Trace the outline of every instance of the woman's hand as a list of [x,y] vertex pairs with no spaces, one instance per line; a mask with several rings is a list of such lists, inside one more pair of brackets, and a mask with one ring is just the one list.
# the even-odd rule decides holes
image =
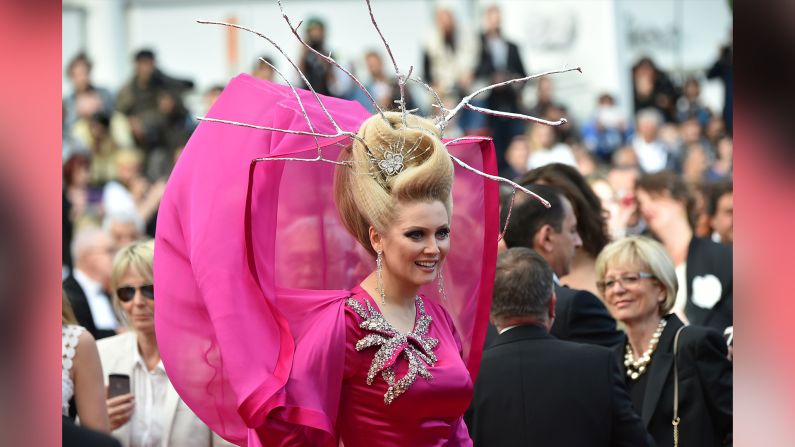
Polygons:
[[113,431],[127,423],[131,418],[134,406],[134,398],[131,393],[126,394],[107,399],[108,416],[110,424],[110,430]]

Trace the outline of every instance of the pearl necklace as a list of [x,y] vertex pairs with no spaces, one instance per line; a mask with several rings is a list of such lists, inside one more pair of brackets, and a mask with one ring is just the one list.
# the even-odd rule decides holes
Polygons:
[[646,370],[648,365],[651,361],[651,357],[655,350],[664,329],[668,321],[662,318],[650,341],[648,349],[636,360],[633,354],[632,348],[628,341],[626,345],[624,360],[624,365],[626,368],[626,374],[633,380],[637,380]]

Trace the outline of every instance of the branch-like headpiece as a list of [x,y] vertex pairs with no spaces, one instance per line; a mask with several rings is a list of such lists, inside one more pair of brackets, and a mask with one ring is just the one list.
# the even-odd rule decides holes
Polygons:
[[[349,137],[361,143],[367,151],[371,164],[370,174],[381,182],[386,178],[399,174],[404,168],[404,163],[417,156],[418,147],[405,148],[403,144],[394,144],[387,147],[369,148],[363,139],[355,133],[342,130],[328,111],[321,99],[298,66],[282,49],[277,43],[267,36],[252,29],[235,24],[215,21],[198,20],[198,23],[220,25],[243,30],[261,37],[271,44],[293,67],[312,94],[334,129],[334,133],[321,133],[316,131],[295,88],[279,70],[263,59],[289,86],[308,125],[309,131],[282,129],[216,118],[198,117],[199,120],[226,124],[288,134],[312,136],[317,146],[317,156],[313,158],[267,157],[255,159],[254,162],[279,160],[284,161],[324,162],[340,165],[352,165],[352,161],[337,161],[324,158],[318,138],[328,138]],[[400,98],[397,102],[402,116],[403,127],[427,132],[426,130],[408,126],[407,115],[413,112],[407,109],[405,86],[410,81],[417,83],[432,94],[435,100],[434,106],[439,108],[440,116],[435,124],[442,135],[446,127],[461,109],[466,108],[479,113],[534,122],[549,125],[559,125],[567,122],[564,117],[556,121],[551,121],[527,115],[499,111],[472,105],[470,101],[477,96],[492,89],[539,78],[548,75],[573,71],[583,72],[579,67],[554,70],[506,81],[481,88],[464,97],[456,106],[449,110],[445,107],[438,94],[427,84],[417,77],[412,78],[413,66],[404,75],[400,69],[390,47],[375,18],[370,0],[365,0],[372,23],[383,43],[394,68],[400,94]],[[285,11],[281,0],[277,0],[282,16],[292,33],[305,48],[327,63],[343,71],[365,95],[376,111],[386,123],[392,126],[377,102],[358,78],[329,55],[324,55],[305,42],[298,32],[301,22],[294,26]],[[549,203],[541,197],[511,180],[482,172],[450,154],[450,158],[461,167],[485,178],[510,185],[515,197],[516,189],[530,195],[548,207]],[[489,140],[485,137],[464,137],[445,142],[445,146],[464,140]],[[500,237],[504,235],[507,221]],[[514,205],[512,196],[510,207]]]

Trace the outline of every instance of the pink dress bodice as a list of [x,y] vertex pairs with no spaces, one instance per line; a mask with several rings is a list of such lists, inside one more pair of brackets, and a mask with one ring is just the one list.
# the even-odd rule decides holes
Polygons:
[[[346,306],[346,341],[345,368],[337,428],[342,442],[347,447],[379,445],[394,446],[472,446],[462,417],[472,397],[473,385],[461,356],[461,345],[450,317],[442,307],[427,299],[417,304],[415,329],[408,336],[408,343],[422,353],[419,343],[412,339],[423,313],[430,317],[426,338],[439,341],[432,350],[436,358],[432,365],[427,365],[422,359],[418,360],[432,377],[428,379],[418,374],[405,391],[387,404],[384,399],[389,386],[380,373],[373,378],[371,386],[367,384],[368,372],[375,356],[382,345],[367,347],[357,351],[357,342],[369,335],[380,333],[360,327],[364,319],[351,304],[351,299],[359,304],[359,310],[378,312],[378,307],[368,293],[356,286]],[[380,350],[397,358],[392,366],[395,379],[399,380],[409,372],[409,362],[398,344],[397,348]]]

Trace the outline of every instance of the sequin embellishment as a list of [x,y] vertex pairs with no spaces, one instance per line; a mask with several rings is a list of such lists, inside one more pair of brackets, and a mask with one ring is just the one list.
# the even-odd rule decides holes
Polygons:
[[[359,302],[352,298],[347,299],[346,304],[351,307],[363,320],[358,327],[371,332],[357,342],[355,347],[358,352],[374,346],[381,346],[375,354],[367,375],[366,383],[371,386],[374,379],[380,372],[383,379],[389,386],[384,396],[384,404],[390,404],[413,384],[418,375],[431,380],[433,375],[428,371],[428,366],[433,366],[438,359],[433,351],[438,344],[438,340],[427,335],[428,330],[432,321],[432,317],[426,314],[422,298],[418,296],[415,301],[419,314],[414,330],[406,334],[402,334],[393,328],[383,316],[366,300],[366,308]],[[394,365],[401,354],[408,362],[408,371],[402,378],[397,379],[393,369]]]

